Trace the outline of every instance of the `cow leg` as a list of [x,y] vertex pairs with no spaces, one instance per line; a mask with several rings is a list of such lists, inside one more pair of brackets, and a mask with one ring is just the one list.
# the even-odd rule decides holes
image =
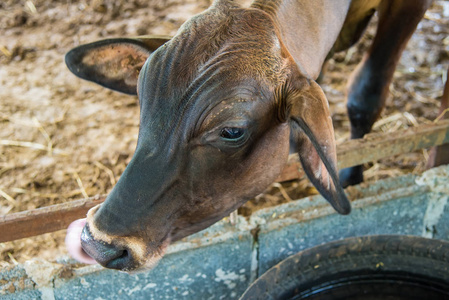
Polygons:
[[[373,43],[352,75],[348,87],[348,97],[347,108],[351,126],[351,139],[361,138],[371,130],[372,126],[379,116],[385,104],[395,68],[406,45],[431,2],[431,0],[422,1],[414,0],[383,0],[378,7],[379,21],[377,31]],[[340,172],[340,180],[343,186],[354,185],[363,181],[363,166],[357,166],[345,169]]]
[[[435,167],[441,165],[449,164],[449,143],[441,146],[435,147],[432,148],[429,154],[429,158],[427,162],[427,167],[430,168]],[[440,108],[439,115],[444,114],[442,118],[445,119],[449,119],[449,111],[448,113],[449,105],[449,69],[448,74],[445,85]]]

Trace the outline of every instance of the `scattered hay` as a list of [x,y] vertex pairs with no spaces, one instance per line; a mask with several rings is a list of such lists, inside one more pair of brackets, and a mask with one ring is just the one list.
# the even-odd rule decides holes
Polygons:
[[[0,4],[0,65],[0,196],[0,215],[66,202],[91,195],[106,194],[110,191],[130,160],[136,144],[139,112],[137,99],[111,92],[75,78],[64,66],[62,55],[75,45],[111,36],[131,36],[147,34],[173,34],[188,16],[202,11],[211,1],[177,0],[151,2],[145,1],[117,1],[115,5],[100,1],[89,2],[83,1],[18,1],[6,0]],[[386,108],[373,130],[379,132],[390,132],[439,120],[442,116],[436,116],[449,61],[449,18],[443,14],[447,5],[444,1],[434,1],[433,7],[426,15],[396,71]],[[330,102],[338,145],[349,139],[349,123],[345,107],[345,88],[347,79],[374,35],[374,22],[360,43],[349,51],[337,54],[330,61],[322,84]],[[38,257],[51,260],[65,252],[63,243],[64,231],[32,238],[0,244],[0,267]],[[250,201],[239,209],[240,214],[247,215],[260,208],[283,203],[318,193],[304,176],[296,181],[273,185],[263,194]],[[365,179],[369,182],[406,173],[419,173],[425,169],[428,151],[425,150],[386,159],[366,165]]]

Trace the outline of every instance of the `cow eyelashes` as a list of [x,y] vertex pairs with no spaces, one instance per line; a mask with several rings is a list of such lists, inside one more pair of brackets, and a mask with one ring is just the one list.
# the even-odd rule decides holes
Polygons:
[[208,131],[202,133],[201,138],[201,144],[208,144],[224,150],[233,148],[237,148],[243,146],[246,142],[250,138],[252,129],[249,125],[249,122],[246,120],[236,119],[238,120],[230,120],[222,123],[217,126],[212,128]]
[[220,133],[220,137],[225,140],[232,141],[237,141],[241,139],[244,136],[245,130],[244,128],[234,127],[225,127],[221,129]]

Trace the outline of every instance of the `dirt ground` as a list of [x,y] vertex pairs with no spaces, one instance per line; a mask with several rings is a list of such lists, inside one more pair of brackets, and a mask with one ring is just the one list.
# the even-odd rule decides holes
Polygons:
[[[8,214],[101,194],[107,194],[115,183],[131,158],[137,141],[138,125],[138,98],[116,93],[76,78],[65,66],[64,54],[74,46],[108,37],[131,36],[150,34],[174,35],[179,26],[189,17],[206,9],[211,4],[209,0],[106,1],[108,0],[3,0],[0,6],[0,215]],[[397,69],[386,110],[374,127],[374,131],[392,131],[429,122],[436,118],[446,72],[449,64],[449,1],[435,1],[410,42]],[[375,33],[375,19],[361,42],[353,48],[330,59],[322,85],[330,102],[338,144],[348,139],[349,126],[345,105],[345,88],[347,79]],[[65,230],[33,238],[0,244],[0,267],[38,257],[49,260],[66,254],[63,243]],[[412,172],[421,172],[425,165],[428,151],[420,151],[368,164],[365,174],[367,181]],[[311,186],[305,178],[281,186],[275,185],[239,210],[241,214],[248,214],[259,207],[281,203],[314,192]]]

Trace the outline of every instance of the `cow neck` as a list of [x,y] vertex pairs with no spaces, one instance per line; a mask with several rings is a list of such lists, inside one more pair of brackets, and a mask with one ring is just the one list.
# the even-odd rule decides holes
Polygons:
[[350,5],[351,0],[255,0],[251,6],[262,10],[269,14],[274,20],[279,30],[281,40],[287,48],[295,62],[308,77],[315,79],[319,76],[323,62],[336,40],[343,24]]

